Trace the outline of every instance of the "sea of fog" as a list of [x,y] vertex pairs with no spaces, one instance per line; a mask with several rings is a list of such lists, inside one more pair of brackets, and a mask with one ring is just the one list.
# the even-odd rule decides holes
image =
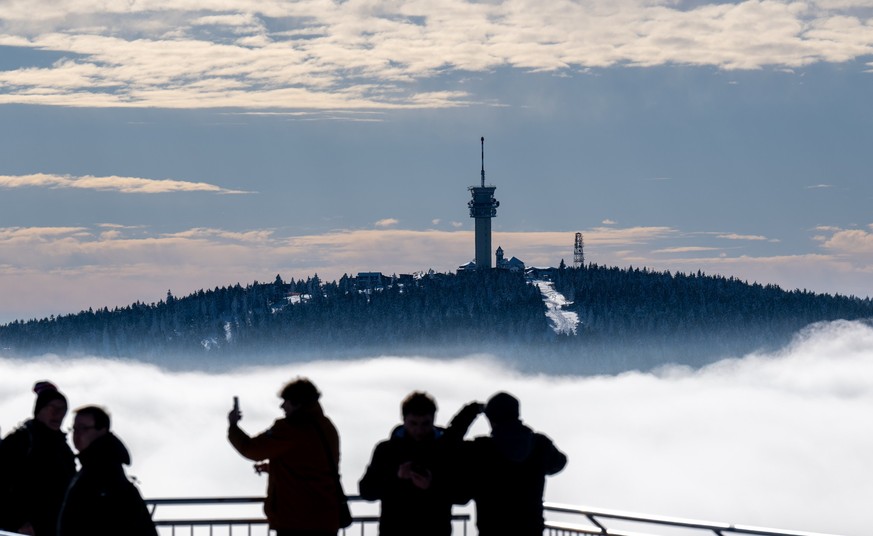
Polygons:
[[[50,379],[68,396],[72,407],[94,403],[106,406],[113,416],[113,428],[132,450],[131,470],[146,497],[234,496],[263,494],[266,482],[226,442],[226,418],[234,395],[239,396],[244,416],[241,426],[251,433],[265,429],[281,414],[276,393],[286,381],[299,375],[310,377],[323,392],[322,403],[342,434],[342,471],[347,492],[353,494],[373,448],[399,421],[399,401],[411,390],[427,390],[439,400],[438,424],[445,424],[466,401],[483,400],[500,389],[519,397],[525,422],[550,436],[570,458],[565,470],[548,481],[546,500],[604,508],[761,526],[859,536],[870,533],[873,488],[873,329],[856,323],[836,322],[810,328],[780,353],[731,358],[697,370],[668,366],[651,373],[629,372],[614,376],[560,376],[521,374],[502,365],[499,356],[475,356],[447,361],[415,357],[392,357],[247,368],[221,373],[171,372],[140,362],[49,357],[27,360],[0,358],[0,427],[5,435],[31,413],[34,399],[30,389],[35,380]],[[487,423],[479,420],[470,434],[487,434]]]

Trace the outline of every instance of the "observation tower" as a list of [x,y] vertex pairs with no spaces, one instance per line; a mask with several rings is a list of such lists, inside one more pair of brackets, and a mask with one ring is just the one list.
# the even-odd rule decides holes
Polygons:
[[494,197],[495,185],[485,186],[484,155],[484,136],[481,140],[482,165],[481,170],[481,182],[479,186],[471,186],[467,189],[471,192],[472,198],[468,203],[471,218],[475,218],[475,259],[476,269],[488,269],[492,268],[491,255],[491,219],[496,217],[499,203]]

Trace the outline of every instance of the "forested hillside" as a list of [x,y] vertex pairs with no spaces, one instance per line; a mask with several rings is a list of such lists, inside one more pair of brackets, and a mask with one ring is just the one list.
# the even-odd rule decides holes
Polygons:
[[150,304],[136,303],[125,308],[90,310],[74,314],[25,322],[17,321],[0,327],[0,347],[17,354],[68,353],[144,358],[163,362],[196,359],[273,359],[360,355],[375,352],[396,352],[441,347],[452,353],[518,343],[535,344],[548,340],[549,331],[539,290],[524,281],[523,275],[500,271],[486,273],[432,274],[401,283],[396,280],[376,289],[358,290],[351,278],[344,277],[338,282],[324,283],[317,277],[285,283],[278,275],[272,284],[257,283],[199,291],[181,299],[168,294],[166,300]]
[[798,331],[811,324],[824,321],[873,319],[873,299],[815,293],[803,290],[786,291],[775,285],[750,284],[735,278],[690,274],[651,271],[644,268],[622,269],[591,264],[587,268],[555,270],[553,277],[556,289],[574,303],[567,308],[579,314],[580,324],[576,341],[562,346],[561,356],[565,359],[587,354],[590,369],[609,371],[655,366],[666,361],[698,365],[729,356],[740,356],[753,351],[773,351],[787,344]]
[[363,289],[360,281],[346,275],[337,282],[323,282],[316,276],[286,283],[278,275],[272,283],[257,283],[204,290],[179,298],[169,293],[164,301],[28,321],[17,321],[0,327],[0,346],[4,354],[24,356],[48,353],[131,357],[165,364],[226,366],[234,364],[382,354],[454,356],[491,351],[522,366],[557,371],[612,372],[634,368],[650,368],[666,362],[700,365],[718,358],[778,348],[810,323],[839,319],[854,320],[873,318],[873,302],[869,299],[785,290],[773,285],[750,284],[733,278],[593,266],[553,269],[545,274],[573,304],[568,307],[580,315],[577,335],[557,335],[550,330],[539,290],[521,275],[500,270],[386,279]]

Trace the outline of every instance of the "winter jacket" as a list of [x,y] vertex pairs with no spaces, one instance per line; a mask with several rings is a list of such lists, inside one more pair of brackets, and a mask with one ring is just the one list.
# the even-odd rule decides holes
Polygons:
[[[451,518],[455,486],[454,481],[451,445],[446,442],[441,428],[435,428],[433,437],[427,440],[416,441],[409,437],[402,426],[398,426],[392,433],[389,439],[381,442],[375,447],[371,461],[359,483],[359,493],[364,500],[381,500],[379,531],[380,536],[402,536],[413,534],[420,536],[448,536],[452,533]],[[402,479],[397,476],[399,467],[406,462],[412,462],[414,467],[430,471],[432,478],[430,487],[426,490],[419,489],[409,479]]]
[[336,532],[339,528],[339,500],[335,471],[339,463],[339,437],[333,424],[324,414],[320,405],[315,403],[298,409],[288,417],[276,420],[272,427],[256,437],[250,437],[236,425],[229,426],[228,439],[240,454],[253,461],[269,460],[268,486],[264,508],[271,530],[307,530]]
[[78,455],[82,467],[71,483],[66,495],[58,523],[58,536],[115,536],[123,534],[127,536],[158,536],[147,508],[138,490],[126,476],[123,466],[131,463],[129,452],[117,436],[110,432],[96,439]]
[[75,473],[75,457],[66,440],[64,432],[52,430],[38,420],[30,420],[10,434],[0,444],[0,530],[15,531],[29,522],[39,536],[52,536],[56,534],[57,519],[67,488]]
[[[461,453],[466,489],[476,503],[478,534],[482,536],[502,536],[509,534],[516,536],[541,536],[544,528],[543,499],[546,476],[557,473],[564,468],[567,459],[545,435],[534,432],[519,420],[492,429],[492,434],[463,442]],[[476,414],[462,411],[452,422],[449,431],[462,437]]]

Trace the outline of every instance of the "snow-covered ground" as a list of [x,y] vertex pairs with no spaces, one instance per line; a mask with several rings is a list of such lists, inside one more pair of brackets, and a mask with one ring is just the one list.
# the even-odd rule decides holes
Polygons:
[[579,323],[579,318],[577,313],[563,310],[563,307],[572,303],[565,298],[562,294],[555,290],[553,282],[542,280],[534,280],[532,283],[538,287],[542,295],[547,308],[546,316],[550,319],[554,331],[559,334],[576,334],[576,330]]

